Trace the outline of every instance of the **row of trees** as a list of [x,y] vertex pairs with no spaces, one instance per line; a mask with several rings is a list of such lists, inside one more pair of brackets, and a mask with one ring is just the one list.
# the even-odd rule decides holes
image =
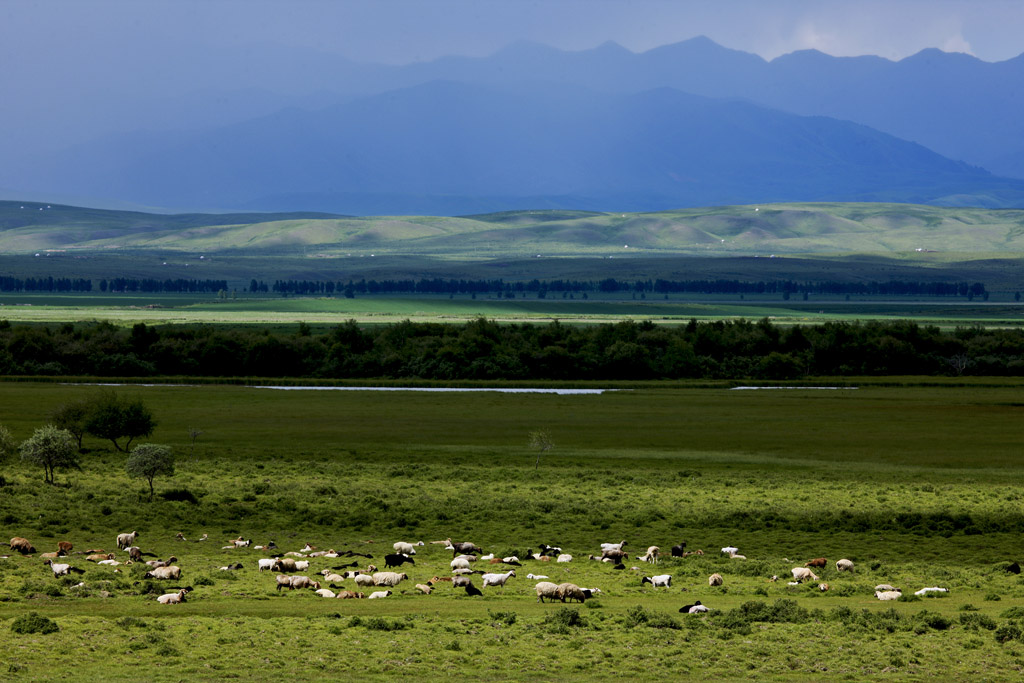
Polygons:
[[64,375],[137,377],[164,376],[337,378],[517,379],[586,380],[707,378],[789,379],[809,376],[894,375],[1024,375],[1024,330],[964,327],[951,330],[905,321],[856,323],[834,322],[812,326],[779,326],[766,319],[704,322],[675,326],[656,325],[649,321],[586,326],[519,324],[501,324],[484,318],[463,324],[414,323],[361,327],[352,321],[321,331],[301,323],[293,332],[267,328],[213,326],[117,327],[108,323],[45,325],[0,325],[0,375]]
[[664,279],[626,280],[607,278],[600,280],[538,280],[507,282],[501,279],[482,279],[478,280],[433,278],[429,279],[378,280],[363,279],[344,282],[313,280],[276,280],[269,287],[265,282],[252,279],[248,289],[250,293],[270,292],[294,295],[332,295],[339,293],[349,296],[371,294],[492,294],[501,297],[513,294],[549,292],[583,294],[596,292],[611,293],[659,294],[678,293],[726,294],[819,294],[876,296],[983,297],[987,293],[984,283],[896,281],[876,282],[796,281],[787,279],[766,281],[743,281],[734,279],[694,280],[668,280]]
[[[153,443],[140,444],[128,451],[131,440],[137,436],[150,436],[155,424],[149,411],[140,401],[123,399],[112,393],[105,393],[93,404],[83,402],[61,406],[53,414],[51,423],[35,430],[31,436],[19,445],[15,441],[6,427],[0,425],[0,460],[4,460],[17,451],[24,462],[43,468],[45,482],[54,484],[56,470],[80,469],[82,432],[73,429],[85,429],[91,434],[112,440],[117,450],[129,452],[124,466],[129,476],[145,479],[149,485],[151,501],[154,494],[153,479],[160,475],[174,475],[174,459],[170,446]],[[129,439],[123,448],[117,443],[117,439],[125,436]],[[141,414],[146,416],[145,424],[139,421]],[[95,416],[100,416],[98,422],[92,422]],[[83,417],[82,406],[86,406]]]

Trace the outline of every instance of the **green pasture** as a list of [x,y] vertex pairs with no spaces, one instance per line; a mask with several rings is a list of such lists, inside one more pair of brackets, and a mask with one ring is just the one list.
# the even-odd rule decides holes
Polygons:
[[362,324],[390,324],[408,319],[417,322],[467,322],[483,316],[501,322],[547,322],[555,319],[569,323],[599,323],[626,320],[651,320],[660,324],[678,324],[696,320],[771,318],[776,324],[816,324],[831,321],[851,321],[908,319],[944,327],[959,326],[1011,327],[1024,324],[1024,305],[1008,300],[978,301],[931,299],[867,299],[847,301],[841,297],[812,297],[807,301],[784,301],[781,296],[723,296],[675,295],[632,299],[627,296],[594,295],[585,300],[554,297],[539,300],[535,295],[512,299],[434,295],[409,296],[387,295],[345,297],[257,297],[246,294],[221,298],[211,294],[190,295],[84,294],[76,295],[0,294],[0,318],[13,322],[54,323],[58,322],[105,321],[120,325],[145,324],[285,324],[297,322],[335,324],[352,319]]
[[[174,554],[183,573],[181,582],[145,580],[141,566],[103,568],[71,556],[84,575],[56,580],[36,556],[0,559],[0,672],[12,680],[50,680],[58,670],[72,677],[217,680],[237,676],[261,680],[295,674],[385,680],[400,676],[526,679],[689,676],[781,680],[816,678],[1017,678],[1024,663],[1024,583],[1005,566],[1021,558],[1022,507],[1021,386],[1011,382],[913,387],[894,379],[894,385],[836,389],[742,390],[647,386],[590,395],[272,390],[240,386],[121,386],[117,391],[143,399],[159,421],[151,440],[172,445],[178,458],[176,475],[156,480],[157,499],[149,504],[147,484],[124,475],[124,455],[87,436],[81,471],[58,472],[56,487],[14,458],[2,466],[0,535],[28,537],[41,552],[69,539],[77,549],[113,550],[115,534],[137,529],[141,548],[163,559]],[[274,591],[274,574],[255,570],[258,549],[221,549],[239,535],[291,551],[309,544],[375,556],[313,560],[308,575],[349,562],[378,564],[395,540],[423,541],[406,581],[387,600],[329,600],[307,591]],[[524,562],[505,588],[488,588],[476,599],[443,584],[429,597],[412,586],[449,573],[450,553],[429,542],[449,537],[474,542],[501,557],[549,542],[574,556],[571,563]],[[8,383],[0,385],[0,422],[22,441],[61,403],[100,391],[85,385]],[[624,540],[635,553],[684,541],[705,554],[620,571],[586,558],[603,543]],[[527,572],[604,591],[586,605],[538,604]],[[892,583],[908,593],[929,585],[949,588],[946,597],[881,603],[871,594],[878,583]],[[787,585],[790,569],[818,556],[829,558],[820,576],[831,589]],[[55,621],[57,633],[17,634],[10,627],[31,611]],[[196,589],[182,606],[158,606],[154,597],[180,584]],[[555,446],[539,456],[527,446],[529,431],[547,429]],[[641,585],[640,575],[673,574],[668,590]],[[698,599],[713,609],[708,615],[680,615],[677,608]],[[839,574],[833,563],[844,556],[857,564],[853,574]],[[735,544],[746,559],[729,559],[718,550]],[[709,588],[707,576],[718,572],[726,582]],[[239,572],[217,570],[241,561]]]

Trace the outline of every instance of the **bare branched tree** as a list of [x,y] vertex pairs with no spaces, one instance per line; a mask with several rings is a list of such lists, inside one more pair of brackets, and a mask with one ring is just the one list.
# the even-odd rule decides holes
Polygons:
[[535,471],[539,466],[541,455],[552,449],[554,444],[549,432],[545,430],[531,431],[528,435],[528,444],[530,448],[537,451],[537,460],[535,466]]

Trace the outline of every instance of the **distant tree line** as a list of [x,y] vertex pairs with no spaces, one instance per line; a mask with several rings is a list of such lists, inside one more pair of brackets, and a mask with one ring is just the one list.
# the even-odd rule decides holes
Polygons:
[[627,292],[650,294],[687,293],[719,294],[807,294],[952,297],[985,297],[987,293],[984,283],[891,281],[882,282],[796,281],[792,280],[748,281],[722,279],[706,280],[668,280],[664,279],[624,280],[609,278],[598,280],[538,280],[507,282],[501,279],[483,279],[479,280],[430,278],[424,279],[324,281],[318,280],[276,280],[269,286],[261,280],[251,279],[249,293],[273,292],[288,295],[321,295],[332,296],[338,293],[348,296],[372,294],[487,294],[511,298],[518,294],[533,293],[543,298],[547,292],[583,294],[596,292],[609,293]]
[[300,323],[293,333],[263,328],[212,326],[117,327],[106,322],[55,325],[14,325],[0,319],[0,375],[60,375],[142,377],[158,376],[360,378],[611,380],[618,379],[741,378],[790,379],[812,376],[962,375],[1024,375],[1024,330],[965,327],[947,331],[907,321],[854,323],[836,322],[810,326],[776,326],[767,319],[705,322],[672,327],[646,321],[584,326],[521,324],[501,324],[482,318],[465,324],[415,323],[408,321],[386,326],[362,327],[351,321],[322,332]]
[[92,291],[92,283],[91,279],[73,278],[55,278],[51,276],[35,278],[36,277],[20,278],[5,276],[0,276],[0,291],[7,292],[87,292]]
[[215,292],[225,291],[229,288],[226,280],[203,279],[159,279],[145,278],[139,279],[118,277],[109,279],[102,279],[99,283],[99,291],[104,292],[135,292],[154,293],[161,292],[178,293]]

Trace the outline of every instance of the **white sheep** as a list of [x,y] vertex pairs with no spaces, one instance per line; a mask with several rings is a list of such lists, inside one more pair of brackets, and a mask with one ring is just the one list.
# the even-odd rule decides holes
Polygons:
[[327,598],[336,598],[336,594],[332,591],[328,589],[324,588],[320,588],[315,591],[316,594],[322,597]]
[[299,560],[295,562],[295,567],[296,571],[306,571],[309,569],[310,563],[308,560]]
[[482,575],[483,586],[499,586],[503,587],[509,578],[516,576],[514,569],[504,573],[490,573]]
[[101,560],[97,562],[98,565],[117,566],[123,564],[117,560],[111,559],[107,559],[105,560]]
[[641,584],[650,583],[654,587],[670,587],[671,585],[672,575],[659,575],[655,576],[642,578]]
[[461,569],[470,570],[470,564],[468,560],[462,557],[459,557],[452,560],[450,564],[452,570]]
[[421,546],[426,545],[421,541],[415,544],[400,541],[394,543],[393,547],[396,553],[402,553],[408,555],[415,555],[416,551],[414,546]]
[[385,598],[394,594],[389,589],[384,591],[376,591],[371,593],[368,597],[368,599],[380,599]]
[[948,589],[940,587],[925,587],[914,593],[917,596],[923,596],[929,593],[944,593],[948,592]]
[[889,584],[879,584],[875,586],[875,591],[898,591],[901,590]]
[[902,594],[899,590],[892,591],[875,591],[875,597],[879,600],[883,601],[896,600],[900,598]]
[[158,597],[157,600],[160,604],[178,604],[185,601],[185,597],[187,592],[184,588],[175,593],[164,594]]
[[155,568],[150,571],[145,573],[144,578],[153,578],[167,580],[176,580],[180,579],[180,567],[171,565],[173,566],[159,567]]
[[486,555],[481,556],[479,559],[482,561],[488,561],[493,560],[495,556],[493,552]]
[[49,558],[43,563],[48,565],[52,571],[54,576],[56,577],[68,575],[71,568],[71,564],[61,563],[54,563]]
[[553,600],[558,598],[558,585],[550,582],[543,581],[536,584],[535,588],[538,601],[543,603],[545,598]]
[[268,570],[273,571],[274,567],[277,562],[277,558],[262,558],[258,560],[258,571],[266,571]]
[[800,582],[812,579],[816,581],[820,579],[812,572],[810,568],[804,567],[796,567],[791,570],[794,580]]
[[732,555],[738,553],[738,548],[733,546],[726,546],[721,549],[722,554]]
[[329,569],[324,569],[321,573],[324,577],[324,581],[328,583],[339,583],[344,581],[344,577],[335,573]]
[[569,554],[561,554],[557,556],[556,561],[560,563],[567,563],[572,561],[573,557]]
[[837,571],[853,571],[854,564],[851,560],[847,559],[841,559],[836,561],[836,567]]
[[628,543],[624,540],[618,543],[601,543],[601,551],[614,550],[622,550],[622,547]]
[[389,572],[377,572],[372,575],[373,585],[394,587],[398,585],[401,581],[409,578],[407,574],[403,573]]
[[432,592],[433,588],[431,586],[423,584],[415,584],[415,588],[428,596]]
[[119,534],[116,539],[118,548],[122,550],[134,544],[138,536],[138,532],[134,531],[132,532]]
[[358,574],[353,578],[357,586],[366,587],[373,586],[375,585],[373,576],[366,574]]
[[708,579],[709,586],[713,587],[718,586],[722,586],[724,583],[724,579],[719,573],[715,573],[710,575]]
[[531,573],[527,575],[528,580],[529,579],[538,580],[544,579],[548,579],[549,577],[545,575],[535,575]]
[[636,557],[638,560],[656,564],[659,562],[659,558],[660,548],[657,546],[650,546],[644,555]]

